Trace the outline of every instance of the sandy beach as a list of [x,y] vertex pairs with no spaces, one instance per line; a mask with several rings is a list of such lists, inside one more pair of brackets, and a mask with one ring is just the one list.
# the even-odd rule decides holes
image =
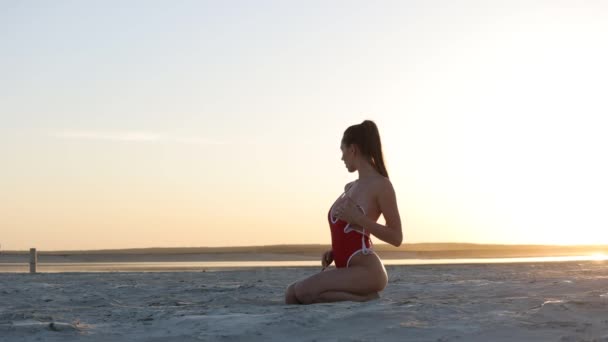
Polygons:
[[285,305],[283,301],[284,288],[290,283],[319,271],[318,267],[255,268],[232,270],[203,270],[196,272],[41,273],[37,274],[9,273],[0,274],[0,341],[318,341],[608,341],[608,262],[603,261],[508,264],[388,266],[389,282],[380,299],[365,303],[345,302],[299,306]]

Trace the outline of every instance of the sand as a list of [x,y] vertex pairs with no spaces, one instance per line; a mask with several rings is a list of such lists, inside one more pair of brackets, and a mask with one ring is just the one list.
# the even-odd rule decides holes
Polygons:
[[285,287],[292,282],[318,272],[319,267],[279,267],[187,272],[44,273],[38,274],[0,273],[0,341],[341,341],[608,341],[608,262],[604,261],[500,264],[401,266],[387,266],[389,282],[380,299],[364,303],[347,302],[306,305],[284,305],[283,296]]

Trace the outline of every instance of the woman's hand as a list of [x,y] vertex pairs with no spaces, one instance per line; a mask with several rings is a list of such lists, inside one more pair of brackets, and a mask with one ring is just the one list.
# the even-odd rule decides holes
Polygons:
[[341,220],[347,222],[353,226],[357,226],[360,221],[364,216],[362,209],[347,195],[345,200],[334,212],[336,217]]
[[333,261],[333,250],[329,250],[325,252],[322,257],[322,271],[330,265]]

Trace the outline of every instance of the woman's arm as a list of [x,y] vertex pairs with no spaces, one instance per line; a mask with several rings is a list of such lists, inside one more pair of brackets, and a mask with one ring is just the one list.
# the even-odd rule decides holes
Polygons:
[[398,247],[402,244],[403,238],[401,222],[396,200],[396,197],[394,189],[390,180],[386,179],[380,186],[377,199],[379,208],[385,219],[387,225],[382,225],[374,221],[365,215],[361,215],[356,225],[362,227],[381,240]]

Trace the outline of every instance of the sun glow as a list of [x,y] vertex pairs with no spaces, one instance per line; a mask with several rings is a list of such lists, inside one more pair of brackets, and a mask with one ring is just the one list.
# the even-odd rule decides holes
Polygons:
[[595,260],[599,261],[608,260],[608,256],[606,254],[600,253],[595,253],[590,255],[590,260]]

